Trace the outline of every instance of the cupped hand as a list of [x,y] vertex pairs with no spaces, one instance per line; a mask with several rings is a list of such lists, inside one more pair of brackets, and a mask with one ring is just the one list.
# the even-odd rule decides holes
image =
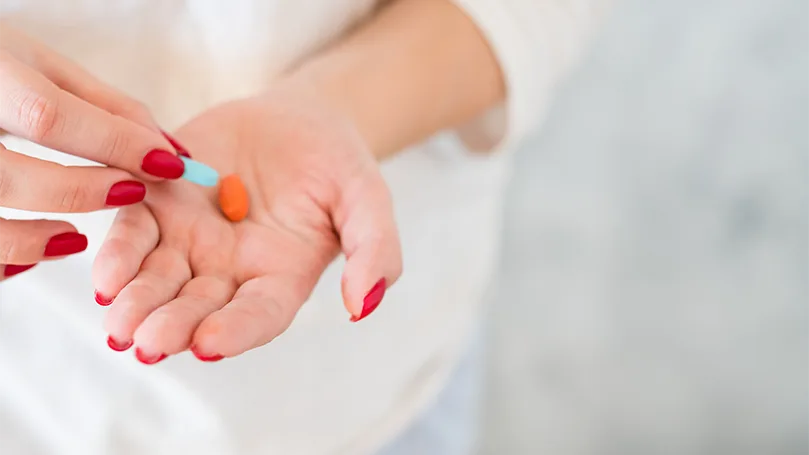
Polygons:
[[145,204],[122,209],[96,259],[93,272],[99,304],[112,303],[106,318],[110,347],[119,351],[135,345],[137,358],[148,364],[190,348],[202,361],[234,356],[269,342],[288,327],[329,263],[342,251],[347,257],[342,283],[343,301],[354,322],[365,317],[378,306],[386,288],[394,283],[401,272],[401,252],[389,193],[374,158],[350,122],[309,99],[281,88],[260,97],[230,102],[209,110],[182,127],[175,135],[195,159],[212,166],[223,175],[237,173],[243,180],[252,199],[248,218],[235,224],[225,219],[217,207],[216,192],[181,182],[150,188]]
[[[28,37],[0,22],[0,136],[5,132],[56,150],[110,166],[67,167],[14,152],[0,144],[0,207],[42,212],[85,212],[137,203],[144,198],[145,188],[141,180],[154,182],[179,178],[185,167],[144,106],[94,78],[75,64]],[[57,258],[82,251],[88,240],[67,222],[42,220],[21,221],[0,219],[0,281],[28,269],[38,261]]]

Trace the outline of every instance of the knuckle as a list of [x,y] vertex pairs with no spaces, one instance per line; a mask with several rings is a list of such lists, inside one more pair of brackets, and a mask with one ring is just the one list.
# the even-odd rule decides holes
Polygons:
[[298,308],[291,305],[287,305],[276,297],[262,304],[258,310],[258,315],[263,318],[264,321],[272,321],[277,335],[286,330],[292,322]]
[[0,264],[8,264],[13,263],[16,256],[17,249],[15,239],[9,235],[2,233],[3,234],[0,238]]
[[21,127],[28,137],[35,142],[40,142],[50,137],[56,132],[62,121],[60,112],[57,100],[29,90],[12,97],[16,113],[16,117],[20,123]]
[[19,231],[16,235],[8,232],[3,232],[0,228],[0,264],[18,264],[22,262],[28,262],[30,259],[30,253],[35,250],[38,243],[37,237]]
[[7,167],[3,165],[2,153],[0,153],[0,203],[6,202],[11,200],[12,195],[14,191],[14,180],[12,174]]
[[57,202],[57,207],[60,212],[74,212],[82,210],[85,206],[88,200],[88,191],[83,185],[76,183],[71,183],[64,187]]
[[282,322],[286,320],[288,311],[286,311],[280,303],[276,299],[272,299],[263,305],[257,307],[257,316],[262,317],[266,321],[277,321]]
[[102,157],[105,159],[107,164],[120,163],[123,159],[130,146],[130,140],[128,136],[118,128],[112,128],[106,136],[102,144]]

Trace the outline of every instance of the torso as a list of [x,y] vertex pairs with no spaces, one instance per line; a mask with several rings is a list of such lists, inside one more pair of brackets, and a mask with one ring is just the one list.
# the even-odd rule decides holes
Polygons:
[[[184,353],[151,368],[140,365],[129,355],[110,352],[105,345],[101,322],[104,310],[93,304],[90,271],[93,256],[113,217],[112,211],[81,215],[46,215],[69,220],[92,239],[89,252],[62,261],[46,263],[0,287],[0,423],[8,416],[12,423],[0,427],[0,441],[8,447],[16,443],[32,454],[38,446],[46,453],[228,454],[279,453],[283,454],[366,453],[400,430],[434,395],[453,366],[474,320],[496,256],[501,192],[507,169],[505,157],[470,156],[449,133],[405,152],[382,166],[393,193],[403,242],[405,273],[368,324],[349,324],[340,300],[339,277],[342,260],[330,267],[289,331],[267,346],[217,364],[203,364]],[[251,94],[270,84],[277,72],[339,34],[374,8],[372,0],[310,1],[180,1],[24,0],[0,5],[0,14],[14,18],[15,24],[72,58],[103,79],[146,103],[163,126],[170,130],[219,101]],[[2,142],[18,151],[69,164],[82,162],[9,137]],[[0,216],[16,218],[44,216],[0,208]]]

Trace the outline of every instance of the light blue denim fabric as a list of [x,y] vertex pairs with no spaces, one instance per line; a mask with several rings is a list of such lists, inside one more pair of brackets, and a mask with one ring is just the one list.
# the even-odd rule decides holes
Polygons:
[[447,385],[438,396],[433,405],[400,436],[376,455],[471,455],[476,453],[479,433],[480,407],[482,399],[484,371],[483,353],[483,336],[479,334],[472,339],[469,348],[456,368]]

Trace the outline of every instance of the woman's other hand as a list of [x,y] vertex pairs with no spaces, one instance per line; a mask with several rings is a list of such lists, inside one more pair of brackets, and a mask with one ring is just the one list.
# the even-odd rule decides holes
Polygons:
[[[42,212],[86,212],[136,203],[143,200],[146,188],[140,180],[152,182],[180,178],[185,167],[144,106],[97,80],[73,63],[30,38],[0,22],[0,134],[5,132],[56,150],[109,166],[67,167],[14,152],[0,143],[0,207]],[[21,221],[0,219],[0,281],[23,271],[37,262],[79,252],[86,248],[87,240],[69,223],[46,220]]]

